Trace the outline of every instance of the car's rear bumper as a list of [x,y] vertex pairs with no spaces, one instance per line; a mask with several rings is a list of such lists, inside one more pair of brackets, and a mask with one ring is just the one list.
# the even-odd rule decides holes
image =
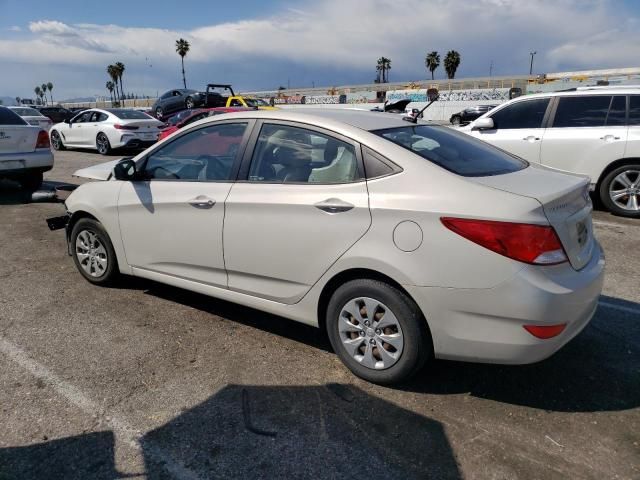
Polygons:
[[53,168],[54,158],[51,150],[43,148],[44,149],[38,149],[33,152],[15,154],[17,153],[0,154],[0,177],[17,177],[32,172],[45,172]]
[[123,135],[118,143],[111,146],[114,148],[146,148],[154,144],[158,141],[157,139],[158,133],[155,139],[147,140],[148,139],[143,139],[135,135]]
[[[424,312],[432,332],[435,356],[439,358],[466,361],[511,364],[522,364],[533,363],[549,357],[579,333],[588,323],[596,310],[603,283],[604,271],[604,256],[599,246],[589,264],[579,271],[575,271],[567,264],[545,267],[527,266],[513,278],[491,289],[463,289],[405,286]],[[556,337],[545,340],[538,339],[524,329],[523,325],[553,325],[566,324],[564,331]]]

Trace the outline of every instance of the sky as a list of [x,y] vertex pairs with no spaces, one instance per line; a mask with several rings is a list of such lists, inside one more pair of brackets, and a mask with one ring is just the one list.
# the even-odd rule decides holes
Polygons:
[[[282,86],[300,87],[372,83],[377,58],[384,56],[392,59],[391,81],[416,81],[430,76],[423,63],[427,53],[435,49],[443,58],[448,50],[457,49],[462,59],[456,77],[488,76],[491,63],[493,76],[528,74],[529,52],[536,51],[534,72],[543,72],[640,66],[640,0],[351,0],[184,0],[177,2],[114,0],[103,2],[84,0],[35,1],[0,0],[0,96],[34,98],[33,87],[50,81],[54,84],[53,99],[105,95],[106,66],[121,60],[126,66],[123,80],[125,92],[152,95],[182,85],[180,58],[175,51],[175,40],[185,37],[192,46],[184,61],[188,87],[202,90],[207,83],[232,83],[237,90],[270,90]],[[436,78],[446,77],[442,66],[436,72]]]

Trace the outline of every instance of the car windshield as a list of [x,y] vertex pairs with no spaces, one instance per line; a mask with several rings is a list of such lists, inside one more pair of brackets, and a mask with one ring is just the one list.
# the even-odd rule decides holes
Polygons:
[[135,110],[120,110],[114,109],[109,111],[110,113],[121,119],[132,120],[136,120],[141,119],[147,120],[151,118],[149,115],[143,112]]
[[0,106],[0,125],[28,125],[21,117],[14,112],[7,108]]
[[40,112],[35,109],[31,108],[13,108],[12,111],[21,116],[42,116]]
[[256,107],[269,106],[269,104],[265,101],[261,99],[249,98],[244,98],[246,104],[250,107]]
[[382,137],[413,152],[422,157],[452,172],[462,176],[473,177],[498,175],[516,172],[529,166],[527,162],[504,151],[449,128],[418,125],[379,130],[372,132]]

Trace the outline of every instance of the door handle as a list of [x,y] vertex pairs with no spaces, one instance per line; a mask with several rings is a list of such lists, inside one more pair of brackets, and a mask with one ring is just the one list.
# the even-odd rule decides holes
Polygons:
[[354,205],[336,198],[331,198],[315,204],[314,206],[319,209],[328,213],[333,214],[345,212],[350,210],[354,208]]
[[618,136],[610,135],[606,135],[602,137],[600,137],[600,140],[609,141],[618,140],[621,138]]
[[203,209],[207,209],[211,208],[215,205],[216,201],[204,195],[201,195],[195,198],[188,201],[190,205],[196,208]]
[[522,138],[525,141],[533,142],[535,141],[539,141],[540,139],[540,137],[530,136]]

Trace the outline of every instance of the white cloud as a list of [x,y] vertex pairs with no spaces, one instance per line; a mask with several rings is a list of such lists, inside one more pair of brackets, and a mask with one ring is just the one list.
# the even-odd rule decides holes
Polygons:
[[21,32],[22,30],[23,29],[19,26],[16,25],[9,27],[9,31],[16,32]]

